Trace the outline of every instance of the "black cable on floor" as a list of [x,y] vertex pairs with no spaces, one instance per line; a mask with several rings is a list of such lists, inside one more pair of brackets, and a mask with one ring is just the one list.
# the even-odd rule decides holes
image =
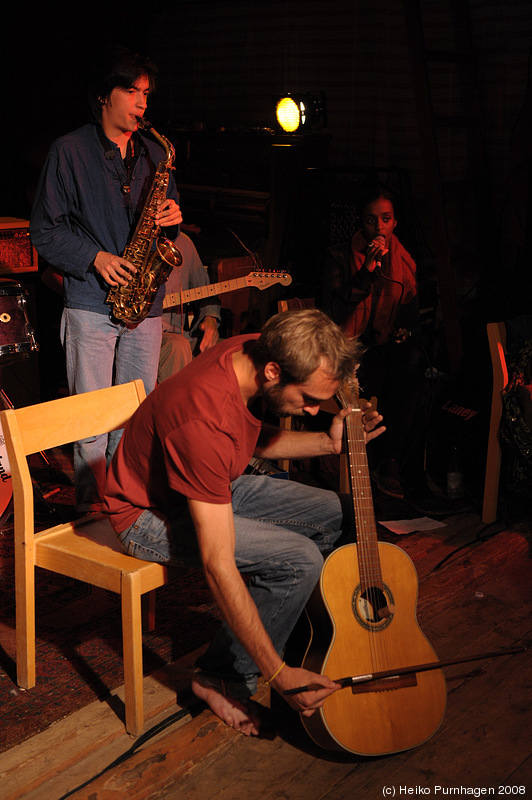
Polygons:
[[91,784],[94,780],[128,760],[141,746],[158,734],[190,714],[191,718],[197,716],[207,707],[203,701],[197,700],[190,705],[171,715],[155,725],[139,737],[131,747],[99,772],[84,782],[60,797],[58,800],[64,800]]
[[[478,542],[484,542],[506,529],[506,525],[504,522],[496,523],[491,523],[479,531],[474,539],[463,544],[448,554],[439,562],[432,569],[429,574],[433,573],[440,569],[445,563],[462,550]],[[499,527],[486,536],[481,535],[484,531],[488,531],[493,525],[499,525]]]

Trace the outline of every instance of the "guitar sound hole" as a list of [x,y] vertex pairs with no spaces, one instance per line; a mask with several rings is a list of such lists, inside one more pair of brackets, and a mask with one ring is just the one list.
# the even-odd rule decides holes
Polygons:
[[358,621],[365,627],[369,629],[377,628],[381,629],[387,626],[392,620],[394,611],[393,600],[390,590],[387,586],[382,587],[368,587],[362,591],[359,585],[353,594],[352,603],[353,610]]

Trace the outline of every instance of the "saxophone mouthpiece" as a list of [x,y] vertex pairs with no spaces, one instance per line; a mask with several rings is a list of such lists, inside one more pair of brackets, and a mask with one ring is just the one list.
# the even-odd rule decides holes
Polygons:
[[150,130],[152,127],[151,123],[143,117],[139,117],[137,118],[138,122],[138,126],[140,130],[141,129]]

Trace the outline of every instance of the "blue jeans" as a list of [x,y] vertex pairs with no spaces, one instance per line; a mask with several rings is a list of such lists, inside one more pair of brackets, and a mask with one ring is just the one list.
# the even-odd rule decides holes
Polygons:
[[[142,379],[147,394],[155,387],[162,332],[161,317],[148,317],[135,328],[131,329],[112,320],[109,315],[76,309],[64,308],[61,324],[61,339],[65,350],[68,385],[70,394],[77,394],[126,383],[137,378]],[[74,446],[74,466],[76,493],[76,508],[83,512],[101,506],[106,475],[106,469],[122,434],[121,430],[79,441]]]
[[[344,515],[340,498],[333,492],[266,476],[244,475],[232,483],[232,503],[236,530],[235,559],[238,570],[244,575],[262,621],[277,651],[280,655],[319,578],[323,564],[323,554],[332,550],[343,531]],[[134,524],[119,535],[125,551],[140,558],[179,565],[201,563],[188,506],[162,513],[145,510]],[[247,698],[256,692],[258,668],[225,622],[197,664],[218,690],[235,698]]]

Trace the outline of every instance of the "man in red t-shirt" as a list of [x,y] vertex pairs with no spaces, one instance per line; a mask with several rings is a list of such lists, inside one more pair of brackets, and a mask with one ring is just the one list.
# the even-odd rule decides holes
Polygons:
[[[109,469],[104,506],[126,552],[144,559],[177,564],[201,562],[209,585],[225,622],[197,663],[191,689],[225,722],[249,736],[259,732],[259,718],[249,699],[255,692],[260,673],[279,691],[313,683],[323,688],[290,696],[289,704],[303,714],[312,714],[339,685],[323,675],[288,666],[282,660],[284,645],[318,580],[326,551],[331,551],[345,528],[343,506],[336,493],[264,476],[242,474],[253,455],[269,459],[312,457],[341,452],[344,419],[352,409],[339,410],[327,432],[294,432],[263,423],[255,407],[261,403],[278,416],[316,414],[322,401],[334,395],[340,382],[353,374],[361,354],[357,340],[347,338],[323,312],[313,309],[278,314],[267,322],[260,335],[234,337],[199,355],[184,370],[163,382],[149,395],[128,424]],[[382,431],[380,414],[370,413],[363,416],[368,440]]]

